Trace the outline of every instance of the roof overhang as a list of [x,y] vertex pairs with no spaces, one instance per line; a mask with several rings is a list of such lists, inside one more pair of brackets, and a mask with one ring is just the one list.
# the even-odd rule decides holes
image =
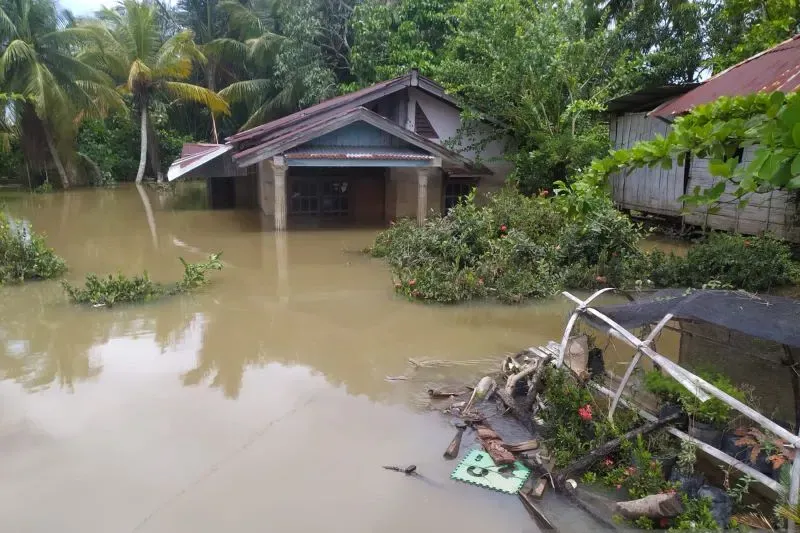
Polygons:
[[364,122],[409,144],[422,150],[431,156],[442,160],[453,166],[464,167],[478,175],[488,175],[492,172],[464,156],[401,126],[363,107],[345,110],[337,115],[321,117],[306,123],[300,127],[290,129],[281,134],[275,135],[263,143],[234,154],[233,158],[239,167],[248,166],[278,156],[285,157],[287,152],[311,140],[357,122]]
[[179,178],[196,169],[229,152],[233,149],[233,145],[226,144],[220,145],[201,145],[206,148],[196,151],[175,161],[170,167],[167,173],[168,181],[172,181]]

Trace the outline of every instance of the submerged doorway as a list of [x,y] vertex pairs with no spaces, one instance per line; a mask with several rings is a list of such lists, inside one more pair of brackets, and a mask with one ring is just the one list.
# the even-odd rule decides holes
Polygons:
[[294,224],[316,226],[323,223],[327,225],[352,224],[383,224],[385,211],[385,192],[386,170],[382,168],[310,168],[294,167],[289,170],[287,178],[287,208],[288,214]]

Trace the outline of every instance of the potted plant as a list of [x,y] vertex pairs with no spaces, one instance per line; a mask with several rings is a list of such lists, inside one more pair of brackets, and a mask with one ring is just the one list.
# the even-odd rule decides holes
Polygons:
[[[722,447],[723,433],[732,418],[733,412],[729,406],[717,398],[711,398],[703,402],[674,379],[656,370],[647,373],[645,377],[645,385],[647,389],[658,397],[662,404],[663,409],[665,405],[678,404],[689,417],[689,434],[700,440],[718,448]],[[719,374],[701,373],[701,377],[724,392],[740,400],[744,400],[744,394],[730,382],[728,378]]]

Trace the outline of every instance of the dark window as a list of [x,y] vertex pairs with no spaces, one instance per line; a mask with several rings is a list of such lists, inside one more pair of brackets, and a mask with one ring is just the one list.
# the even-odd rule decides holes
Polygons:
[[444,212],[446,213],[448,210],[456,205],[462,197],[467,196],[476,185],[475,180],[448,180],[445,185],[444,192]]
[[347,215],[349,206],[348,195],[349,185],[347,181],[329,181],[323,183],[322,206],[322,211],[324,215],[332,215],[343,216]]
[[420,135],[429,139],[438,139],[438,135],[428,118],[418,103],[415,103],[415,131]]
[[319,210],[319,188],[317,182],[308,180],[293,180],[292,184],[290,202],[290,214],[318,214]]

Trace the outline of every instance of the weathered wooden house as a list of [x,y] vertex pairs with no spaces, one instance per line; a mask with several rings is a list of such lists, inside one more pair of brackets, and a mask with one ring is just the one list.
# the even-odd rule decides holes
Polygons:
[[420,220],[435,212],[443,212],[475,186],[482,193],[501,187],[512,167],[502,158],[506,147],[502,141],[487,141],[479,153],[469,147],[492,134],[489,125],[479,124],[478,133],[467,139],[462,135],[461,107],[439,85],[413,71],[408,74],[358,91],[331,99],[293,114],[236,134],[220,145],[194,144],[185,146],[182,156],[171,167],[168,174],[170,181],[180,178],[207,178],[212,207],[239,207],[259,209],[273,221],[275,229],[285,229],[287,225],[333,223],[384,224],[399,217],[416,217]]
[[[739,201],[731,194],[735,186],[729,183],[715,213],[706,206],[685,211],[680,197],[694,190],[711,188],[717,180],[708,172],[708,159],[688,158],[684,166],[674,164],[670,170],[659,167],[638,169],[612,177],[613,199],[620,208],[678,218],[691,225],[747,234],[771,233],[794,242],[800,242],[800,224],[796,194],[781,191],[750,195],[748,205],[739,209]],[[730,68],[702,83],[652,88],[620,97],[608,103],[610,118],[610,138],[614,148],[629,148],[639,141],[668,133],[672,120],[697,105],[710,102],[722,96],[740,95],[760,91],[795,91],[800,83],[800,38],[796,37]],[[743,163],[752,161],[754,148],[747,148],[738,155]]]

